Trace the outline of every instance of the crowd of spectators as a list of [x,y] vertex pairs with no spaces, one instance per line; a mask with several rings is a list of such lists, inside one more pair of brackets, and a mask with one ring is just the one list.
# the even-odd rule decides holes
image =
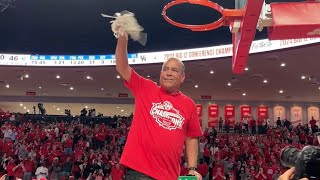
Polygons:
[[37,121],[24,119],[23,122],[9,121],[1,123],[0,160],[0,174],[8,174],[8,179],[21,179],[26,180],[46,178],[52,180],[77,179],[104,179],[121,180],[125,175],[125,169],[118,163],[124,146],[130,125],[131,117],[126,117],[114,116],[111,123],[101,122],[97,123],[93,120],[91,121],[86,118],[83,122],[81,118],[69,121],[53,121],[49,122],[42,119]]
[[[273,125],[265,123],[258,126],[252,125],[246,126],[242,123],[237,123],[231,132],[229,128],[222,128],[218,126],[218,131],[214,128],[207,128],[200,142],[200,154],[199,152],[200,161],[198,168],[199,173],[206,179],[213,180],[233,179],[240,180],[277,180],[280,175],[288,169],[283,167],[280,162],[280,151],[287,146],[293,146],[300,149],[307,145],[319,146],[318,138],[314,135],[318,130],[314,119],[311,120],[309,126],[307,124],[303,126],[299,124],[295,127],[287,120],[279,120]],[[187,169],[186,159],[182,155],[181,175],[186,175]]]
[[[94,120],[78,118],[66,121],[58,121],[30,120],[1,122],[0,161],[0,174],[7,174],[9,179],[21,179],[26,180],[46,178],[52,180],[76,179],[93,180],[91,179],[120,180],[125,177],[126,169],[119,164],[119,160],[126,141],[131,122],[132,116],[126,117],[114,116],[109,123]],[[234,127],[222,128],[207,128],[200,140],[199,161],[198,170],[204,179],[217,180],[227,179],[246,180],[275,180],[287,169],[279,163],[281,149],[290,144],[300,149],[307,145],[320,145],[313,133],[318,131],[317,127],[308,128],[308,125],[295,127],[283,120],[276,122],[274,126],[267,124],[255,127],[238,123]],[[188,171],[184,152],[181,157],[181,175],[186,175]]]

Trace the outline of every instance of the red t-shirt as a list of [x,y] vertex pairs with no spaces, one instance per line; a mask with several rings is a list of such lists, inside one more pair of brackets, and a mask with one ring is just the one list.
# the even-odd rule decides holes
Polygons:
[[135,98],[135,111],[132,123],[124,151],[123,151],[120,163],[149,176],[159,180],[176,179],[178,178],[180,171],[180,161],[184,143],[186,137],[198,137],[202,136],[202,133],[196,110],[195,103],[191,99],[180,92],[173,94],[169,94],[162,88],[152,81],[139,76],[133,69],[131,72],[131,79],[124,84],[131,90]]
[[198,173],[202,175],[203,177],[207,174],[209,169],[207,164],[205,163],[201,164],[199,164],[197,168],[198,169]]
[[22,167],[18,167],[18,169],[17,167],[14,173],[14,177],[22,179],[23,177],[24,171],[23,173]]
[[266,167],[265,170],[266,173],[263,173],[267,176],[267,180],[273,180],[272,176],[273,178],[273,176],[276,172],[276,167],[272,166],[270,167]]
[[114,168],[113,170],[112,168],[111,174],[110,174],[112,178],[112,180],[122,180],[122,179],[124,175],[124,171],[123,170]]
[[72,148],[73,142],[73,140],[69,138],[69,140],[68,138],[65,142],[65,146],[64,144],[65,148]]
[[303,133],[301,133],[300,136],[300,141],[306,141],[306,135]]
[[8,164],[6,167],[8,177],[9,176],[14,176],[15,172],[13,170],[14,166],[15,167],[17,166],[14,164]]
[[225,175],[224,171],[223,166],[218,166],[220,165],[216,166],[215,166],[212,171],[213,178],[214,177],[216,177],[215,180],[224,180],[221,176],[217,176],[218,175],[217,171],[218,173],[218,168],[220,168],[220,175],[222,175],[224,178],[225,176]]
[[1,149],[5,152],[8,152],[11,148],[13,144],[13,142],[7,142],[3,145],[3,149]]
[[204,151],[203,156],[206,157],[210,157],[211,152],[210,151],[206,146],[204,149]]
[[25,160],[24,162],[24,166],[26,170],[26,172],[35,172],[35,162],[30,160]]
[[316,120],[312,119],[311,121],[310,119],[310,123],[312,128],[315,127],[316,124]]
[[[263,176],[257,172],[255,172],[254,177],[255,180],[265,180],[265,178],[263,178]],[[263,174],[266,176],[266,173]],[[259,175],[258,176],[258,174],[259,174]]]
[[313,143],[314,135],[313,134],[309,134],[307,137],[307,140],[309,144]]

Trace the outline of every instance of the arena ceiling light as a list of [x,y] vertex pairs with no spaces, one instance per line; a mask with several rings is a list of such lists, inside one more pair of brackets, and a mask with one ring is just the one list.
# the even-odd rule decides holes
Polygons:
[[247,67],[243,70],[248,71],[250,69]]
[[200,86],[196,85],[195,84],[195,88],[198,88]]
[[214,74],[214,71],[212,70],[211,69],[210,74]]
[[302,79],[304,79],[302,80],[306,79],[306,76],[302,75],[301,78]]
[[10,85],[8,84],[7,83],[5,87],[7,88],[10,88]]
[[284,91],[283,90],[279,90],[279,92],[281,95]]
[[86,79],[91,80],[92,80],[92,77],[91,76],[87,76]]
[[232,84],[230,82],[226,85],[231,86]]
[[264,81],[263,79],[263,83],[268,83],[268,80],[265,79]]
[[60,75],[56,75],[56,78],[59,79],[60,79]]
[[116,78],[119,79],[120,79],[120,75],[117,75]]
[[285,63],[280,63],[282,64],[279,66],[284,67],[287,65]]

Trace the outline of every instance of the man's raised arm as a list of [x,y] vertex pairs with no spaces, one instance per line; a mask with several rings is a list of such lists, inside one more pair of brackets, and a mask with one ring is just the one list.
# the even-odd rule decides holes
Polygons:
[[123,33],[123,35],[121,35],[118,37],[116,51],[116,69],[120,74],[124,80],[129,81],[131,76],[131,69],[128,63],[128,55],[127,51],[128,37],[127,33]]

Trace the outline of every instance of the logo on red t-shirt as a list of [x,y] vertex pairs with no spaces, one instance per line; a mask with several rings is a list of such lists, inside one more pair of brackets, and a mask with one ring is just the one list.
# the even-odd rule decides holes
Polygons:
[[182,129],[182,126],[184,122],[184,117],[181,116],[178,110],[174,108],[172,104],[168,101],[164,101],[162,105],[161,101],[160,103],[153,103],[153,105],[150,111],[150,113],[159,125],[160,126],[164,128],[169,130]]

